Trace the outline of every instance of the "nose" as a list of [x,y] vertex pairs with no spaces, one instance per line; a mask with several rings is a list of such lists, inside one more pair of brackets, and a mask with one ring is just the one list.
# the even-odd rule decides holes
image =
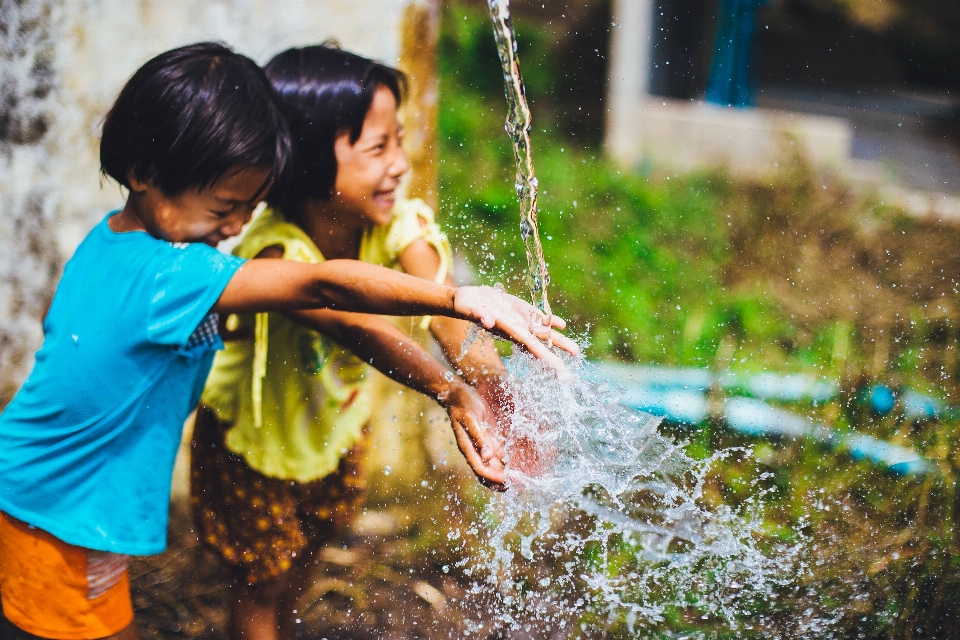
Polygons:
[[410,169],[410,165],[406,153],[401,145],[397,145],[396,150],[389,167],[389,175],[395,178],[399,178],[406,173]]
[[250,221],[254,207],[242,207],[235,213],[227,217],[221,226],[220,231],[225,237],[232,237],[240,234],[243,228]]

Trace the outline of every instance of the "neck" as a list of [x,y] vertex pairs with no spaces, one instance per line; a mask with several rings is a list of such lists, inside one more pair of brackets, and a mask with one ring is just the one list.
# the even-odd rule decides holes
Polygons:
[[326,259],[356,259],[359,254],[360,242],[364,229],[363,225],[350,224],[350,220],[353,216],[341,215],[327,202],[315,200],[299,204],[298,224],[311,238]]
[[142,206],[141,198],[135,192],[131,191],[128,196],[127,200],[123,209],[117,214],[109,218],[108,225],[111,230],[118,233],[133,231],[146,231],[156,236],[150,229],[141,210]]

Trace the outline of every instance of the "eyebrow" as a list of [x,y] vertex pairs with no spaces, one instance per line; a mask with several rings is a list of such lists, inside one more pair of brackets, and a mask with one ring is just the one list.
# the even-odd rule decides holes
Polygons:
[[228,204],[238,204],[242,202],[241,200],[237,199],[224,198],[214,195],[214,199],[221,203]]
[[228,198],[224,198],[214,195],[214,199],[221,203],[232,206],[242,205],[261,200],[267,184],[266,181],[261,187],[261,189],[249,200],[236,199]]

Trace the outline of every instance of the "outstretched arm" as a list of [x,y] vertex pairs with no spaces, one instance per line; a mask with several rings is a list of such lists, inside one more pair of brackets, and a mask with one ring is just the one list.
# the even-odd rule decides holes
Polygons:
[[356,355],[396,381],[436,400],[449,414],[459,449],[478,478],[490,488],[502,489],[505,480],[502,443],[488,430],[496,425],[496,418],[482,398],[474,389],[455,377],[413,340],[383,318],[371,315],[327,310],[306,310],[286,312],[294,321],[317,330],[348,348]]
[[572,353],[580,352],[576,344],[553,329],[566,326],[560,318],[546,316],[527,303],[492,287],[464,287],[456,289],[447,285],[430,282],[388,269],[354,260],[332,260],[315,265],[280,259],[249,260],[234,274],[213,310],[222,313],[270,311],[290,311],[300,309],[329,309],[391,315],[434,315],[455,317],[475,322],[530,351],[533,355],[559,367],[562,363],[539,340],[551,339],[555,345]]
[[[443,349],[448,360],[458,368],[463,378],[477,390],[497,416],[498,435],[509,443],[509,466],[531,476],[540,475],[546,463],[536,439],[529,436],[514,433],[512,417],[516,408],[507,383],[507,371],[492,339],[487,336],[479,336],[468,346],[466,342],[470,335],[471,325],[465,321],[454,318],[438,316],[432,319],[430,329]],[[433,279],[440,268],[440,257],[436,250],[421,238],[406,248],[399,258],[405,272],[426,279]],[[452,278],[447,276],[447,283],[452,285]]]

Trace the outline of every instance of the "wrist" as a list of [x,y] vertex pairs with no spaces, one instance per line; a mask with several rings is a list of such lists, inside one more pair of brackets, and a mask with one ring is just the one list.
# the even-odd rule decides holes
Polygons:
[[436,385],[433,397],[442,407],[447,408],[449,403],[466,384],[449,371],[445,371],[443,379]]
[[501,402],[506,389],[507,373],[505,369],[504,370],[486,374],[479,377],[475,385],[476,389],[485,400],[497,404]]
[[443,293],[446,306],[444,308],[443,313],[432,314],[448,317],[458,318],[462,317],[457,308],[457,295],[460,290],[460,288],[440,283],[442,284],[437,285],[443,287]]

